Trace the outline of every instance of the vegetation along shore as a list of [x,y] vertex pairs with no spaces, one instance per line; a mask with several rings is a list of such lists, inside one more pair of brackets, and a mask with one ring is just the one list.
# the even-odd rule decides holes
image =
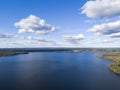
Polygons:
[[120,53],[115,53],[117,54],[107,54],[101,55],[98,57],[110,60],[114,62],[115,63],[113,63],[109,65],[110,70],[114,72],[115,73],[120,75]]
[[0,56],[10,56],[22,54],[28,54],[30,52],[24,51],[11,51],[7,50],[9,51],[0,51]]

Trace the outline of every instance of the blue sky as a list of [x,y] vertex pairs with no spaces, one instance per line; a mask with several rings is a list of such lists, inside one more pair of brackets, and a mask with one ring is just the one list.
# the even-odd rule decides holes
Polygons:
[[67,0],[11,0],[13,1],[7,0],[0,0],[0,12],[1,10],[0,19],[0,48],[17,47],[70,47],[119,47],[120,41],[120,10],[120,0]]

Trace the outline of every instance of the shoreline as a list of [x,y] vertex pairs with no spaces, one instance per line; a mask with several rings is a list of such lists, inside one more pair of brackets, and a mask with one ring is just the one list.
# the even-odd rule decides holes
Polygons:
[[97,57],[102,58],[113,61],[113,63],[109,64],[109,69],[116,74],[120,75],[120,55],[118,54],[104,54]]
[[13,56],[23,54],[28,54],[30,52],[22,51],[0,51],[0,57],[9,56]]

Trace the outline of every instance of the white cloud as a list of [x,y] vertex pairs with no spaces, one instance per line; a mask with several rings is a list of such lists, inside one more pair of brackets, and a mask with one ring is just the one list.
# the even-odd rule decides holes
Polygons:
[[42,19],[34,15],[31,15],[27,17],[28,18],[23,19],[18,22],[15,23],[15,26],[19,28],[20,28],[18,32],[19,33],[32,33],[41,34],[45,34],[56,30],[57,28],[51,25],[46,23],[45,20]]
[[7,39],[12,38],[15,37],[13,36],[15,35],[4,33],[6,34],[0,34],[0,38],[9,38]]
[[116,33],[108,35],[109,36],[113,38],[120,38],[120,32],[118,33]]
[[88,20],[90,19],[83,21],[86,23],[90,23],[91,24],[95,22],[96,21]]
[[105,39],[103,40],[95,40],[97,41],[92,43],[96,44],[95,43],[97,44],[104,43],[114,43],[118,41],[117,39]]
[[42,39],[38,37],[36,37],[28,36],[27,39],[31,41],[36,42],[39,44],[52,45],[57,45],[56,42],[47,40],[46,39]]
[[119,16],[120,14],[120,0],[91,0],[89,1],[88,1],[84,4],[82,8],[82,12],[80,13],[85,14],[89,17],[96,18],[103,18],[110,17]]
[[78,34],[80,35],[73,36],[67,35],[63,35],[63,40],[70,43],[74,44],[79,43],[79,41],[83,40],[84,36],[83,34]]
[[1,33],[0,36],[1,39],[24,39],[26,37],[17,35],[6,33]]
[[119,47],[120,42],[120,38],[111,38],[107,37],[109,38],[106,38],[102,37],[104,38],[99,37],[95,37],[93,38],[89,38],[88,40],[88,38],[84,41],[86,42],[82,42],[84,43],[84,48],[85,46],[90,47],[100,47],[98,48],[102,47],[106,47],[104,48],[109,47]]
[[26,36],[25,38],[25,36],[10,34],[6,33],[4,34],[0,34],[0,47],[5,47],[3,48],[7,47],[5,48],[10,47],[45,47],[54,46],[58,46],[58,44],[56,42],[44,39],[40,38],[40,37]]
[[20,48],[35,47],[37,48],[38,46],[38,48],[41,47],[49,47],[60,46],[60,44],[59,44],[54,41],[40,38],[40,37],[26,36],[17,35],[8,33],[0,33],[0,48],[16,48],[14,47],[18,48],[16,47]]
[[119,35],[116,33],[120,33],[120,21],[116,21],[116,22],[109,23],[105,23],[98,25],[94,25],[92,28],[88,29],[88,32],[91,32],[96,34],[97,35],[108,35],[109,36],[113,34],[114,35]]

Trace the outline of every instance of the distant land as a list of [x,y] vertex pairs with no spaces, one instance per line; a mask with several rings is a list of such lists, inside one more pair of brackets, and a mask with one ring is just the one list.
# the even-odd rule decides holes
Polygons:
[[0,56],[9,56],[21,54],[28,54],[30,52],[112,52],[110,53],[116,52],[120,52],[120,48],[1,48],[0,51]]
[[50,47],[51,48],[47,47],[49,48],[0,48],[0,51],[4,50],[5,51],[11,50],[14,51],[31,51],[29,52],[33,51],[31,52],[36,51],[34,52],[41,51],[72,51],[76,50],[81,51],[116,51],[120,50],[120,48],[63,48],[65,47],[60,48]]

